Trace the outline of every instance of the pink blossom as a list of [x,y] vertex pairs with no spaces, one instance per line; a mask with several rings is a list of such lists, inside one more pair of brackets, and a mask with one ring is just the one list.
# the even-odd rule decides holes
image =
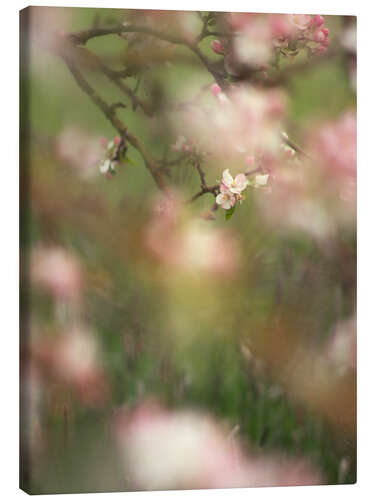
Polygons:
[[83,404],[93,406],[102,404],[107,399],[108,384],[99,357],[99,349],[93,332],[80,324],[66,330],[51,338],[40,337],[33,341],[32,352],[33,357],[44,372],[47,379],[53,383],[57,383],[62,387],[66,387],[72,390]]
[[55,247],[48,248],[46,247],[37,247],[33,249],[31,257],[31,279],[37,285],[43,288],[57,299],[68,300],[74,300],[79,296],[82,289],[82,274],[79,263],[75,257],[63,248]]
[[172,200],[166,200],[162,210],[155,209],[145,231],[145,244],[147,249],[161,265],[186,273],[206,273],[218,276],[226,276],[231,274],[236,270],[239,257],[239,248],[235,237],[231,234],[211,226],[205,220],[188,218],[188,214],[183,203]]
[[221,41],[216,39],[211,42],[211,48],[214,52],[218,54],[222,54],[224,53],[224,49],[223,45]]
[[356,177],[357,161],[357,126],[355,113],[351,112],[347,112],[338,119],[337,121],[325,124],[318,130],[312,140],[315,153],[320,159],[320,163],[324,168],[327,173]]
[[216,83],[213,83],[210,88],[212,94],[216,97],[222,92],[222,90],[220,86]]
[[176,129],[181,133],[188,134],[194,142],[199,142],[201,148],[214,158],[220,171],[229,160],[243,162],[243,158],[247,156],[262,157],[272,159],[280,154],[280,133],[283,128],[282,121],[285,115],[286,101],[284,92],[276,90],[260,90],[246,85],[229,88],[225,93],[219,92],[220,88],[216,83],[210,88],[220,96],[226,96],[225,105],[192,107],[186,108],[173,118]]
[[234,179],[227,168],[223,173],[222,178],[222,184],[228,189],[230,193],[239,194],[248,186],[248,182],[246,176],[242,173],[238,174]]
[[77,170],[81,177],[88,178],[94,176],[97,171],[97,166],[103,156],[102,148],[107,146],[108,142],[106,138],[88,134],[88,133],[74,126],[67,127],[58,135],[56,143],[57,153],[62,160]]
[[322,46],[327,46],[329,43],[329,31],[327,28],[323,28],[314,32],[314,41],[318,43],[324,45]]
[[238,439],[227,429],[208,415],[187,409],[174,411],[167,410],[154,401],[145,401],[132,411],[120,409],[115,418],[114,431],[124,463],[124,473],[128,476],[133,487],[150,490],[200,488],[215,488],[321,484],[323,478],[307,461],[299,459],[287,459],[282,456],[245,454]]
[[311,17],[310,15],[300,14],[294,14],[289,16],[293,25],[297,28],[301,30],[306,30],[311,24]]
[[311,25],[313,24],[318,27],[321,27],[324,23],[325,21],[323,16],[319,15],[315,15],[311,21]]
[[220,186],[220,192],[221,193],[216,196],[216,203],[226,210],[231,208],[235,205],[236,201],[236,198],[225,184],[221,183]]

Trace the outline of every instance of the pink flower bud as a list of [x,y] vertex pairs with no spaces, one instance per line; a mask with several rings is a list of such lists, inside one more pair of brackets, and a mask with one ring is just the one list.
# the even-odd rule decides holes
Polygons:
[[121,138],[118,136],[117,135],[114,139],[114,143],[115,145],[119,145],[121,141]]
[[312,22],[316,25],[315,26],[319,27],[323,25],[324,23],[324,17],[320,15],[315,15]]
[[210,88],[212,94],[216,97],[222,92],[222,90],[220,86],[216,83],[213,83]]
[[106,147],[108,142],[107,137],[106,139],[103,135],[101,138],[100,136],[100,140],[99,138],[101,146]]
[[224,48],[221,41],[216,39],[217,40],[212,41],[211,45],[211,49],[216,53],[219,54],[223,54],[224,52]]

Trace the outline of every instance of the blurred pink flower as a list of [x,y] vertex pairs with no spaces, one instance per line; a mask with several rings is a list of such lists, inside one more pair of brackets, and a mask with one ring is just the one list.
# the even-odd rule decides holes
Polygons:
[[87,178],[97,175],[97,167],[100,161],[103,157],[103,138],[88,133],[74,126],[64,128],[64,129],[59,135],[56,142],[57,152],[61,159],[76,169],[81,176]]
[[78,260],[70,253],[62,247],[43,247],[39,246],[34,248],[31,255],[31,264],[30,269],[32,282],[44,289],[57,299],[66,300],[73,300],[78,298],[82,290],[82,272]]
[[301,14],[296,15],[231,13],[226,15],[226,20],[230,27],[236,34],[225,58],[226,70],[235,75],[246,66],[259,69],[266,68],[274,55],[276,49],[281,48],[289,50],[295,55],[296,51],[307,48],[314,53],[319,53],[329,44],[328,29],[323,27],[324,19],[321,15],[313,16]]
[[108,384],[100,361],[99,348],[93,332],[80,325],[76,325],[51,338],[39,337],[33,342],[32,349],[33,358],[37,361],[44,371],[48,380],[54,381],[73,390],[82,403],[89,406],[102,404],[107,399]]
[[230,87],[225,94],[215,82],[210,89],[218,98],[218,103],[212,106],[205,105],[190,107],[185,109],[172,118],[176,129],[192,138],[220,166],[225,162],[236,159],[243,161],[247,157],[261,158],[269,164],[280,155],[281,134],[286,105],[286,96],[281,90],[261,90],[247,86]]
[[296,28],[300,30],[304,30],[308,29],[311,25],[312,21],[312,19],[310,15],[300,14],[291,14],[293,15],[289,15],[291,22]]
[[318,130],[313,138],[313,145],[314,153],[318,156],[321,166],[323,166],[327,173],[333,173],[335,176],[340,175],[356,177],[357,163],[357,124],[355,112],[349,111],[340,117],[334,122],[322,125]]
[[234,235],[224,230],[214,228],[206,221],[189,217],[183,203],[179,202],[174,198],[168,198],[162,203],[157,204],[145,232],[145,242],[147,250],[164,266],[189,273],[208,273],[217,276],[224,276],[232,274],[237,268],[239,257],[239,246]]
[[293,460],[276,457],[246,456],[239,442],[231,432],[208,415],[190,410],[168,411],[156,403],[146,401],[131,411],[119,410],[115,418],[115,433],[124,462],[125,472],[134,488],[138,489],[155,490],[179,488],[218,488],[318,484],[322,482],[321,476],[309,463],[299,459]]

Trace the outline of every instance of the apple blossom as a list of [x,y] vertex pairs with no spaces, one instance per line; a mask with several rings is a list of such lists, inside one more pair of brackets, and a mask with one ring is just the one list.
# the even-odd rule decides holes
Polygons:
[[236,194],[240,194],[243,190],[247,188],[248,184],[248,181],[246,177],[243,173],[238,174],[234,179],[227,168],[223,173],[222,178],[222,184],[228,189],[230,193]]
[[236,199],[235,195],[231,193],[231,192],[225,184],[221,183],[220,188],[220,192],[216,197],[216,203],[226,210],[231,208],[235,205],[236,201]]

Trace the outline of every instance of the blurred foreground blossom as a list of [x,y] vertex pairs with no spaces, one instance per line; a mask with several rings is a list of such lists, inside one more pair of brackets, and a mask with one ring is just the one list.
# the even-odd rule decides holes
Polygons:
[[330,42],[329,37],[329,30],[324,25],[325,20],[322,16],[274,14],[228,13],[225,20],[229,26],[237,35],[233,38],[232,46],[226,50],[225,66],[227,71],[234,75],[240,74],[246,67],[267,70],[270,64],[275,57],[275,49],[282,50],[285,55],[295,55],[301,50],[307,49],[313,54],[324,53]]
[[319,157],[321,167],[325,167],[326,173],[335,177],[335,179],[345,176],[356,177],[357,165],[357,124],[355,112],[348,111],[337,120],[331,123],[325,124],[319,129],[314,137],[313,142],[314,153]]
[[83,284],[82,273],[78,260],[73,255],[63,248],[57,247],[44,247],[40,246],[33,249],[31,256],[31,278],[32,282],[44,289],[56,299],[65,300],[73,300],[78,298],[81,292]]
[[44,66],[48,70],[48,62],[40,53],[39,49],[50,51],[59,50],[63,43],[63,36],[70,20],[70,14],[68,9],[54,7],[32,6],[30,9],[30,32],[32,36],[31,42],[33,42],[30,46],[34,52],[36,47],[35,57],[35,62],[40,66]]
[[233,274],[237,268],[240,256],[238,242],[233,234],[227,231],[210,227],[206,221],[189,217],[182,203],[175,198],[170,197],[155,206],[153,215],[146,229],[145,238],[146,246],[150,253],[154,256],[163,264],[169,268],[173,267],[183,272],[192,273],[204,272],[216,276],[224,276]]
[[121,408],[115,417],[115,433],[124,463],[125,472],[132,486],[137,489],[155,490],[168,489],[248,487],[269,486],[306,485],[322,484],[322,477],[308,462],[298,459],[288,459],[276,456],[246,455],[240,444],[231,432],[208,415],[191,410],[170,411],[165,409],[156,402],[146,401],[130,412]]
[[66,127],[57,138],[57,150],[59,157],[77,170],[77,171],[82,177],[87,178],[93,177],[97,172],[97,165],[103,156],[102,148],[99,136],[92,135],[74,126]]
[[272,189],[267,196],[261,194],[256,198],[262,214],[271,223],[280,228],[298,229],[322,241],[335,235],[339,227],[353,227],[356,215],[356,187],[357,153],[356,140],[357,130],[355,113],[347,112],[335,121],[322,124],[311,132],[309,141],[311,153],[311,157],[298,158],[294,155],[274,170]]
[[100,351],[93,332],[82,326],[76,325],[61,332],[54,337],[38,336],[32,343],[32,356],[40,366],[46,376],[46,380],[57,382],[61,388],[66,387],[75,393],[82,404],[92,406],[99,405],[105,401],[107,396],[107,380],[100,361]]
[[175,128],[185,134],[209,153],[211,158],[221,165],[231,160],[238,160],[242,163],[246,163],[248,158],[253,157],[265,167],[272,166],[280,155],[282,123],[285,115],[286,105],[285,93],[277,89],[267,90],[259,90],[249,86],[232,87],[224,94],[217,84],[213,84],[211,90],[217,98],[214,105],[190,106],[178,115],[178,121],[175,121]]

